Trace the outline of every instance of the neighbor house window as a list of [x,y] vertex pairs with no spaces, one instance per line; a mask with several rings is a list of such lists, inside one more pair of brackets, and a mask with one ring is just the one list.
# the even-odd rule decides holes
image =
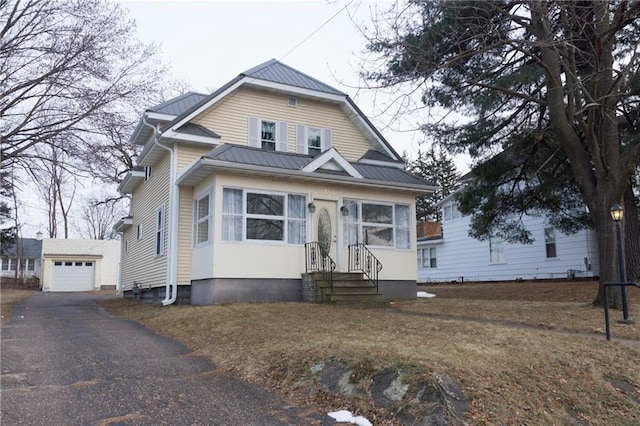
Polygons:
[[553,258],[557,257],[556,245],[555,228],[549,227],[544,229],[544,233],[546,252],[546,258]]
[[278,151],[287,152],[287,122],[278,122],[270,120],[264,120],[253,117],[249,117],[248,130],[248,145],[254,147],[269,151]]
[[450,204],[443,207],[443,221],[448,221],[461,218],[462,216],[459,210],[458,209],[456,204]]
[[410,249],[410,209],[408,205],[396,204],[386,204],[355,200],[344,200],[344,207],[348,210],[344,222],[345,245],[353,244],[361,242],[366,245],[384,247],[393,247],[401,249]]
[[202,197],[194,201],[194,229],[195,245],[203,244],[210,242],[211,206],[211,199],[210,194],[207,194]]
[[155,215],[155,235],[154,254],[157,256],[165,254],[164,230],[165,214],[165,209],[163,204],[156,210]]
[[504,244],[503,240],[497,237],[490,237],[489,241],[490,253],[490,263],[501,263],[505,262]]
[[9,271],[10,269],[10,265],[11,263],[9,258],[2,258],[2,270],[5,271]]
[[296,152],[300,154],[305,154],[315,156],[332,147],[332,130],[302,125],[296,125]]
[[32,271],[36,270],[35,269],[35,259],[23,259],[22,261],[21,270]]
[[418,263],[419,267],[423,269],[427,269],[436,268],[437,266],[436,247],[432,247],[430,248],[423,248],[418,250]]
[[223,193],[222,239],[228,241],[256,240],[277,241],[285,241],[290,244],[303,244],[306,240],[306,196],[294,194],[283,194],[224,188]]

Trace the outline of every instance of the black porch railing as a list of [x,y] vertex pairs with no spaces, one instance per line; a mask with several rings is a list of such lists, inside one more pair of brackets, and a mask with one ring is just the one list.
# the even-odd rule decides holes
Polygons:
[[325,279],[330,285],[333,291],[333,272],[336,268],[336,262],[329,256],[328,251],[323,245],[316,241],[314,242],[305,243],[305,262],[306,272],[320,272],[324,274]]
[[376,289],[378,293],[379,278],[378,280],[379,274],[383,267],[381,263],[365,245],[361,243],[348,245],[348,255],[349,259],[348,264],[348,272],[362,272],[369,280]]

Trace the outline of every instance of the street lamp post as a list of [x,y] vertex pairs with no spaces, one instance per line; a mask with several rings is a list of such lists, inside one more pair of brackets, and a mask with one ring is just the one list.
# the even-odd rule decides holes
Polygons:
[[[616,231],[617,252],[619,269],[620,280],[621,284],[626,282],[624,259],[621,240],[621,227],[620,223],[623,219],[624,215],[624,209],[618,204],[614,204],[611,208],[610,212],[611,216],[615,223]],[[623,322],[629,322],[629,317],[628,304],[626,290],[626,285],[621,285],[621,292],[623,308]]]

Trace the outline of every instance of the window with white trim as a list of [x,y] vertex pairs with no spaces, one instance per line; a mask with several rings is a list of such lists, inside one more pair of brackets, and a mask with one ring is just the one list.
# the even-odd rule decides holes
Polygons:
[[22,259],[22,261],[21,270],[26,271],[34,271],[35,269],[35,259],[31,258],[29,259]]
[[141,240],[142,238],[142,224],[138,224],[136,227],[136,238],[137,240]]
[[227,241],[246,241],[250,240],[281,241],[291,244],[304,244],[306,240],[306,195],[265,192],[239,189],[223,188],[222,240]]
[[211,203],[212,198],[209,193],[195,200],[194,201],[194,245],[199,245],[209,243],[211,240],[210,236],[211,222],[212,224]]
[[547,258],[557,258],[555,229],[552,227],[548,227],[544,229],[545,246]]
[[503,263],[507,260],[505,258],[504,247],[504,242],[501,238],[495,237],[489,237],[490,263]]
[[394,247],[400,249],[409,249],[411,245],[410,238],[410,206],[401,204],[390,204],[356,200],[344,200],[344,206],[347,210],[347,214],[344,220],[344,246],[361,242],[368,246],[387,247]]
[[462,216],[455,203],[453,203],[443,207],[443,221],[448,221],[458,219],[462,217]]
[[248,145],[254,147],[269,151],[274,151],[287,152],[287,140],[288,126],[286,122],[281,122],[253,117],[249,117],[248,122]]
[[303,154],[316,156],[332,147],[332,130],[330,129],[307,126],[300,124],[296,126],[296,152],[299,154]]
[[11,267],[11,259],[7,258],[2,258],[2,268],[1,266],[2,271],[9,271]]
[[424,269],[432,269],[437,267],[437,254],[436,247],[430,247],[426,248],[418,249],[417,254],[418,258],[418,262],[419,268]]
[[149,180],[152,176],[152,167],[144,167],[145,176],[144,178],[145,182]]
[[155,214],[155,234],[154,255],[159,256],[165,254],[165,237],[164,239],[165,231],[165,209],[164,205],[162,205],[156,209]]

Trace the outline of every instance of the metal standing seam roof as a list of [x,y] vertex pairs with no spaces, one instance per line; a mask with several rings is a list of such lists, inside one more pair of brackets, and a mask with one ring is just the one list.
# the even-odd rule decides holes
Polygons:
[[175,130],[179,133],[182,133],[191,135],[216,138],[219,140],[220,136],[214,132],[201,125],[193,123],[188,123]]
[[194,92],[188,92],[147,109],[148,111],[176,116],[180,115],[207,97],[207,95]]
[[[301,170],[309,163],[315,159],[312,156],[297,154],[272,151],[265,151],[259,148],[247,147],[239,145],[224,144],[205,154],[202,158],[228,162],[232,163],[258,166],[289,170]],[[432,184],[404,170],[393,166],[389,167],[357,163],[349,163],[366,179],[392,182],[397,184],[428,185]]]
[[250,77],[262,80],[318,91],[337,95],[346,96],[346,94],[318,80],[303,73],[280,62],[275,59],[271,59],[240,74]]

